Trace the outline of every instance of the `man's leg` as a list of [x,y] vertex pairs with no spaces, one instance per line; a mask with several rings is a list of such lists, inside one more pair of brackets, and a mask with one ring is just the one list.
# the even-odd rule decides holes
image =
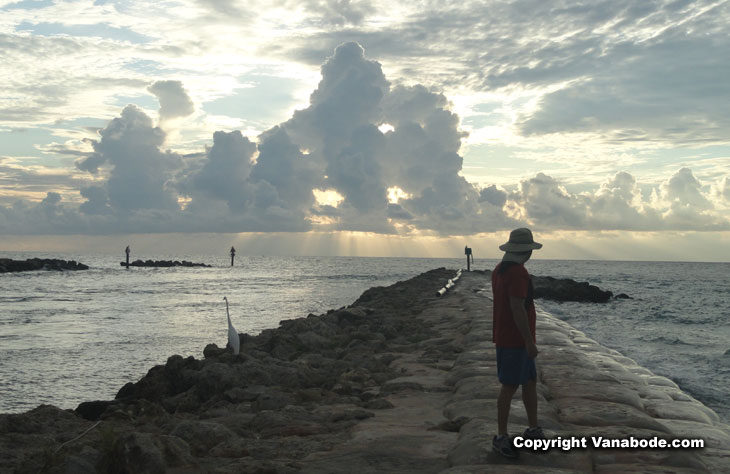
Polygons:
[[507,435],[507,427],[510,408],[511,401],[519,385],[514,385],[502,384],[500,394],[499,394],[497,403],[498,407],[498,435]]
[[537,412],[537,402],[536,383],[536,379],[531,379],[522,385],[522,399],[526,410],[529,426],[530,428],[534,428],[538,427]]

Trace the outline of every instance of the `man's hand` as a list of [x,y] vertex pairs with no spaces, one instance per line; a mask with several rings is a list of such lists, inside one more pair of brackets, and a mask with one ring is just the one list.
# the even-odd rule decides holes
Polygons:
[[530,342],[527,346],[528,355],[530,359],[535,359],[538,355],[539,352],[535,343]]

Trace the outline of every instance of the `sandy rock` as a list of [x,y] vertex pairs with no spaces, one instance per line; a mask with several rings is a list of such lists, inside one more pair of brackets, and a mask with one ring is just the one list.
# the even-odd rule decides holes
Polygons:
[[563,469],[555,467],[545,466],[521,465],[516,462],[512,464],[499,463],[491,465],[487,464],[465,465],[455,466],[439,472],[438,474],[499,474],[507,472],[510,474],[573,474],[586,472],[581,470],[567,469]]
[[721,420],[715,412],[699,402],[693,401],[675,401],[647,400],[645,403],[647,414],[655,418],[664,419],[671,419],[692,421],[711,425]]
[[678,438],[704,439],[705,443],[705,447],[720,449],[727,449],[730,444],[730,433],[727,426],[711,426],[705,423],[700,423],[692,421],[664,419],[659,421],[666,427],[667,431],[671,433]]
[[590,472],[592,464],[591,456],[588,450],[576,449],[569,451],[564,451],[557,449],[537,453],[524,449],[520,450],[520,461],[509,460],[494,452],[491,445],[494,434],[494,425],[485,425],[482,421],[473,420],[462,427],[457,444],[453,447],[448,456],[449,461],[453,466],[482,464],[501,465],[504,472],[511,472],[505,467],[517,464],[564,469],[577,469],[583,472]]
[[667,432],[666,426],[633,406],[609,401],[590,400],[581,398],[561,398],[553,401],[553,405],[557,408],[559,420],[564,423],[587,426],[600,426],[621,425],[641,429],[647,429],[662,432]]
[[691,451],[672,451],[656,450],[602,449],[596,451],[593,456],[595,466],[597,471],[612,472],[618,472],[605,470],[607,467],[621,465],[629,465],[637,467],[644,467],[643,471],[636,472],[652,472],[648,468],[661,466],[668,470],[677,469],[685,470],[688,469],[692,472],[705,472],[706,467],[697,454]]
[[644,410],[644,403],[636,390],[628,386],[616,383],[603,382],[583,380],[574,380],[567,377],[563,379],[552,378],[549,387],[551,396],[556,399],[563,398],[569,398],[577,396],[583,399],[614,402],[621,404],[629,405],[639,410]]

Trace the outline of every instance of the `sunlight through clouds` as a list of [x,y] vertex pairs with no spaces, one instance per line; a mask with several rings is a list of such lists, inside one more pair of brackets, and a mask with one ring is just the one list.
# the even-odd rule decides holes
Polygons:
[[[399,240],[487,235],[525,224],[568,240],[569,232],[627,232],[610,242],[632,238],[630,232],[686,232],[718,236],[730,231],[730,118],[726,105],[730,99],[730,40],[726,34],[730,3],[708,0],[686,3],[661,0],[640,7],[628,0],[580,6],[568,0],[440,3],[387,2],[184,0],[173,2],[5,2],[0,5],[0,227],[2,235],[99,234],[123,232],[315,232],[312,236],[342,235],[341,252],[372,252],[366,241],[391,242],[388,248],[397,253]],[[564,251],[590,254],[590,249],[563,246]]]

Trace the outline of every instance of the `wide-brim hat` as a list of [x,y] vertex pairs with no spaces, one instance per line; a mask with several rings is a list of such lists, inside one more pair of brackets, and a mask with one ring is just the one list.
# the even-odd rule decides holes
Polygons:
[[534,241],[532,233],[529,228],[519,228],[514,230],[510,234],[509,241],[499,247],[500,250],[508,252],[526,252],[528,251],[542,248],[542,244]]

